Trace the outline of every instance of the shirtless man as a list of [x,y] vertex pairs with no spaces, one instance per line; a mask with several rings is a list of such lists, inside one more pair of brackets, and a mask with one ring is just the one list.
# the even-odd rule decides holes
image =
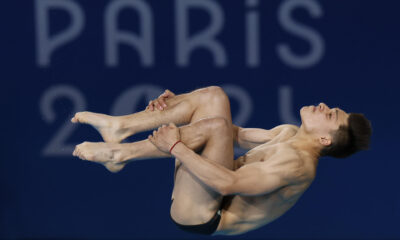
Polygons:
[[[171,218],[181,229],[201,234],[224,235],[234,235],[241,234],[268,224],[282,215],[291,208],[310,185],[315,177],[318,160],[321,156],[345,157],[368,147],[371,130],[370,122],[361,114],[349,114],[338,108],[330,108],[322,103],[317,106],[305,106],[300,111],[302,125],[298,127],[293,125],[281,125],[270,130],[241,128],[232,124],[229,101],[222,89],[218,87],[210,87],[177,96],[168,91],[157,100],[150,103],[146,110],[131,115],[115,117],[87,112],[77,113],[71,121],[90,124],[99,131],[106,143],[93,143],[85,142],[77,146],[73,154],[79,158],[104,164],[110,171],[117,172],[129,161],[151,158],[175,157],[175,182],[172,195]],[[157,128],[147,140],[123,144],[118,143],[134,133]],[[233,156],[233,142],[243,148],[251,150],[234,161]],[[178,129],[174,124],[183,125]]]

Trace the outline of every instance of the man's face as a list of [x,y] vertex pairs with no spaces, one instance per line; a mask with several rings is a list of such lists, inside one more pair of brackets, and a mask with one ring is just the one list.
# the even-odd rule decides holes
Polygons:
[[329,137],[331,132],[337,130],[340,125],[347,125],[347,120],[349,115],[344,111],[338,108],[329,108],[325,103],[321,103],[316,106],[310,105],[312,106],[306,106],[301,109],[300,112],[302,123],[306,132],[310,133],[315,134],[320,137]]

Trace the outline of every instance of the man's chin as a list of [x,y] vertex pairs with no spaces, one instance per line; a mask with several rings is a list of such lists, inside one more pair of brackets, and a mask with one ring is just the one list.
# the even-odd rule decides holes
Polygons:
[[301,108],[299,112],[301,123],[303,123],[303,116],[304,118],[307,114],[307,108],[309,107],[305,106]]

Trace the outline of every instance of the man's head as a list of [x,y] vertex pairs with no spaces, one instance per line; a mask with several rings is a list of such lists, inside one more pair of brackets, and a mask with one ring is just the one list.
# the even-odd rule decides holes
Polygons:
[[317,106],[311,106],[303,107],[300,112],[302,122],[302,126],[305,132],[318,139],[318,141],[321,146],[321,156],[331,156],[341,158],[346,157],[360,150],[368,149],[372,130],[370,122],[366,119],[364,115],[356,113],[348,113],[338,108],[329,108],[326,104],[322,103]]

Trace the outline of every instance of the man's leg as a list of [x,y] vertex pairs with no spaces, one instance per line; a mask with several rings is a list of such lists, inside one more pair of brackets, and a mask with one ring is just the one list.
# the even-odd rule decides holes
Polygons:
[[[161,151],[147,139],[141,141],[119,144],[121,143],[90,142],[85,142],[76,146],[73,155],[85,160],[96,162],[105,165],[108,163],[114,164],[118,166],[124,165],[130,162],[135,161],[149,159],[172,157],[170,154]],[[196,122],[180,127],[181,140],[186,146],[198,153],[203,148],[206,143],[207,139],[209,139],[212,131],[215,130],[216,121],[221,121],[215,118],[206,118]]]
[[[222,196],[201,182],[194,176],[183,165],[175,172],[175,182],[172,197],[174,200],[171,207],[171,215],[176,222],[186,225],[195,225],[204,223],[211,219],[218,209],[222,200]],[[228,121],[223,118],[207,118],[185,126],[180,128],[182,142],[190,148],[201,153],[201,155],[222,165],[229,169],[233,169],[233,144],[231,128]],[[170,155],[159,150],[148,140],[144,140],[137,142],[124,144],[110,143],[84,143],[77,146],[73,154],[80,157],[80,158],[104,164],[112,161],[114,165],[141,159],[167,157]]]
[[229,100],[221,88],[215,86],[196,90],[190,93],[178,95],[170,99],[165,99],[168,105],[167,109],[160,111],[153,111],[147,110],[124,116],[110,116],[103,114],[84,112],[77,113],[71,121],[75,123],[77,122],[90,124],[98,130],[102,136],[105,142],[119,142],[128,137],[136,133],[153,129],[164,124],[173,123],[180,125],[191,123],[206,117],[221,117],[226,119],[231,123]]
[[[171,217],[177,222],[184,225],[196,225],[206,223],[213,217],[220,207],[222,196],[206,185],[198,180],[196,176],[192,175],[184,165],[182,165],[176,170],[175,177],[175,183],[172,195],[173,201],[171,208]],[[233,153],[233,143],[231,125],[226,119],[221,118],[217,118],[210,123],[208,128],[209,134],[207,138],[203,149],[200,155],[221,165],[231,170],[233,169],[234,158]]]
[[[174,189],[172,198],[174,199],[171,209],[171,215],[175,221],[185,225],[194,225],[207,222],[215,213],[220,205],[222,198],[219,194],[201,182],[186,169],[185,166],[181,166],[176,172]],[[233,143],[231,125],[225,118],[210,118],[201,120],[181,128],[181,137],[183,142],[189,147],[196,151],[202,149],[201,155],[222,165],[229,169],[233,169]],[[132,158],[137,159],[161,157],[165,157],[169,155],[160,151],[147,140],[134,143],[126,144],[104,143],[85,143],[78,146],[74,154],[82,158],[102,163],[113,160],[122,159],[121,161]]]

